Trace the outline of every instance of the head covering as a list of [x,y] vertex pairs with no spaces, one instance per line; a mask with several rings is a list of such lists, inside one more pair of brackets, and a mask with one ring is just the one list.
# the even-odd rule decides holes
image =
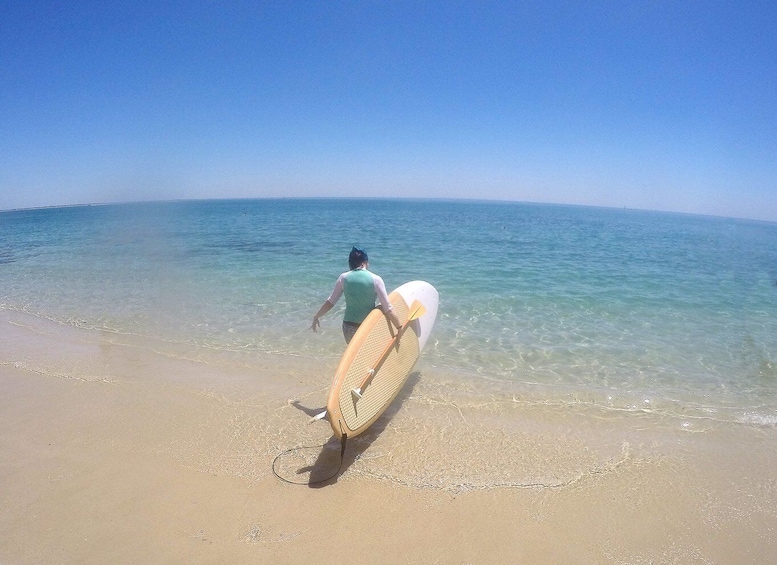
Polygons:
[[351,251],[349,255],[349,265],[351,270],[359,268],[363,264],[368,261],[368,257],[367,252],[354,246],[353,246]]

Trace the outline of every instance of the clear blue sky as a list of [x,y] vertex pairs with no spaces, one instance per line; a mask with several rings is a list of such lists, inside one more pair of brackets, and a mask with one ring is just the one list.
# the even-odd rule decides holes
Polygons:
[[319,2],[114,1],[0,2],[0,209],[65,204],[154,199],[301,196],[377,196],[482,198],[640,208],[777,220],[777,2],[662,1],[534,2],[323,1]]

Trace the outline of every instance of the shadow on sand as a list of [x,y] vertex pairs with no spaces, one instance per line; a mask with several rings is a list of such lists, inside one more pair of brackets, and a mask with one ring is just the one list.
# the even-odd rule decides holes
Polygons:
[[[323,446],[319,447],[320,451],[312,464],[308,463],[296,468],[285,471],[282,476],[276,472],[277,476],[286,482],[307,485],[311,488],[319,488],[336,483],[340,475],[364,453],[379,436],[412,393],[421,376],[419,372],[412,372],[397,396],[382,415],[363,433],[358,436],[360,440],[347,443],[341,460],[341,442],[334,436]],[[308,408],[295,401],[292,405],[309,416],[314,416],[322,412],[326,408]],[[305,473],[310,473],[307,482],[300,481],[286,478],[289,474],[301,478]]]

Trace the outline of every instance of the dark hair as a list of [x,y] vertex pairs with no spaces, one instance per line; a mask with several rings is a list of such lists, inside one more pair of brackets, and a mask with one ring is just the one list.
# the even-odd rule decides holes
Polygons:
[[368,261],[368,256],[365,251],[354,246],[351,251],[349,255],[349,265],[351,270],[356,269],[364,263]]

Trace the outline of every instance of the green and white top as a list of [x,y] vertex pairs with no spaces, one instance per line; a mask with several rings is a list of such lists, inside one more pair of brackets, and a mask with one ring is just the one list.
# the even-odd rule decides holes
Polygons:
[[392,310],[384,283],[381,277],[363,268],[359,268],[341,274],[338,278],[334,288],[330,296],[327,300],[330,304],[334,305],[344,293],[346,300],[346,308],[343,321],[357,324],[361,323],[376,305],[376,298],[380,303],[382,310],[386,313]]

